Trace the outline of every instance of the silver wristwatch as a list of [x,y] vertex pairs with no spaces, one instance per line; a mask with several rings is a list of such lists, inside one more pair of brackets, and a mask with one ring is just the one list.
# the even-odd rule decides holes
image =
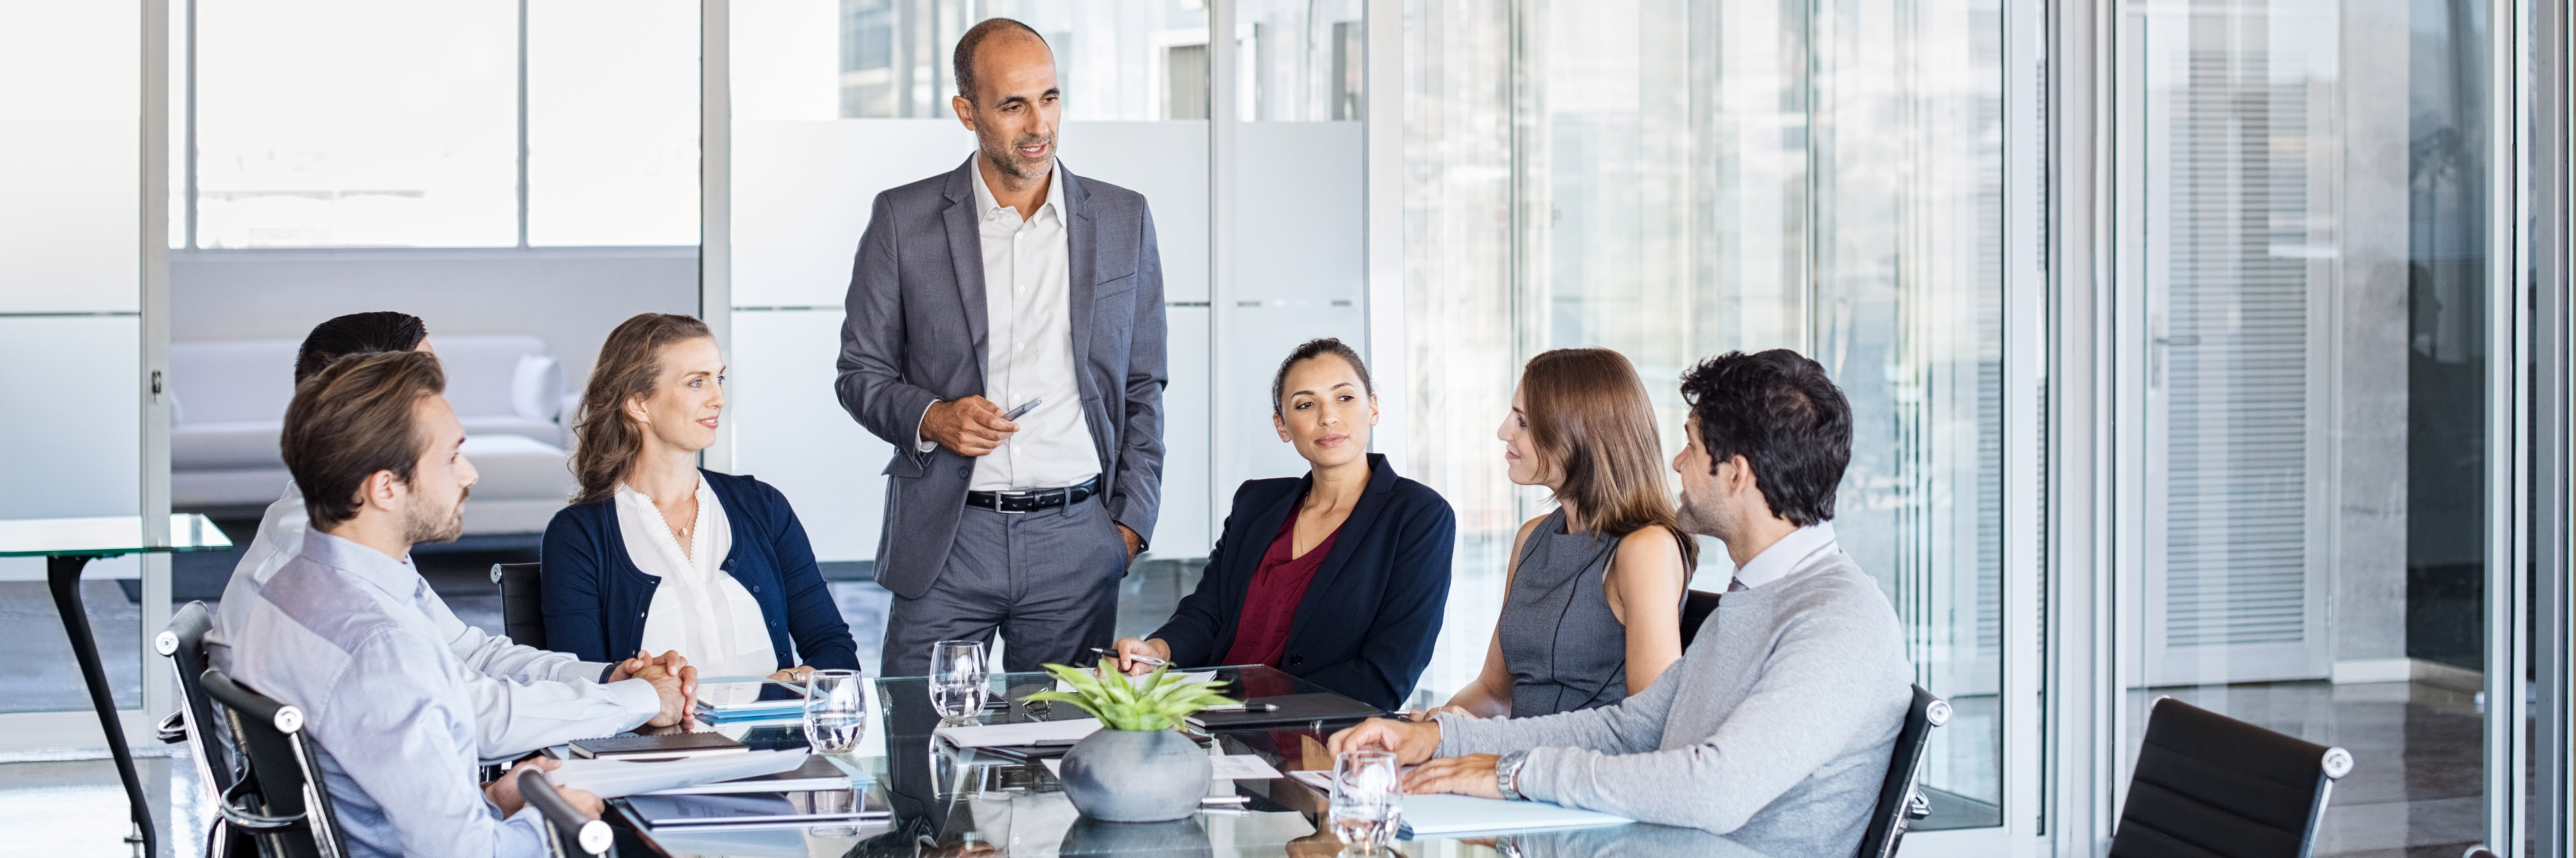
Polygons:
[[1495,766],[1495,774],[1498,791],[1505,800],[1523,800],[1524,797],[1517,788],[1517,775],[1528,754],[1527,749],[1509,753],[1500,757]]

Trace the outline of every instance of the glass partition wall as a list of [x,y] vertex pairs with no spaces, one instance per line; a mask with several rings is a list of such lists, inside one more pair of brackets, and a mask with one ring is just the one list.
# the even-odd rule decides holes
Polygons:
[[[1731,350],[1796,349],[1823,363],[1853,402],[1856,439],[1834,522],[1844,550],[1881,583],[1903,620],[1919,683],[1951,701],[1957,714],[1934,738],[1924,781],[1935,812],[1918,829],[1989,827],[2002,824],[2003,6],[1993,0],[1788,0],[1760,3],[1636,0],[1579,3],[1528,0],[1485,10],[1445,3],[1415,6],[1407,35],[1407,228],[1418,429],[1412,456],[1460,511],[1459,571],[1441,654],[1424,683],[1441,698],[1474,675],[1498,610],[1512,528],[1546,509],[1544,492],[1505,483],[1493,428],[1504,416],[1520,361],[1544,349],[1604,345],[1628,355],[1654,395],[1668,452],[1684,444],[1678,377],[1694,361]],[[1733,570],[1721,545],[1704,544],[1695,589],[1723,590]]]
[[2124,6],[2116,25],[2118,232],[2121,356],[2142,371],[2120,389],[2135,426],[2122,451],[2142,464],[2119,502],[2137,512],[2120,579],[2124,774],[2155,699],[2168,696],[2355,754],[2355,770],[2336,787],[2316,854],[2455,854],[2489,836],[2489,708],[2514,704],[2489,694],[2489,605],[2514,593],[2489,591],[2495,520],[2492,430],[2492,146],[2488,4],[2463,0],[2198,0]]

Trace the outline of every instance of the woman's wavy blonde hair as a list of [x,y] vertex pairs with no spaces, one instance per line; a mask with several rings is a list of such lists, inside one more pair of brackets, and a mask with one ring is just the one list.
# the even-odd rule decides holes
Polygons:
[[668,345],[713,336],[703,321],[687,316],[647,312],[626,320],[609,334],[585,386],[575,421],[575,445],[570,465],[580,485],[570,502],[577,505],[607,500],[642,450],[644,428],[625,414],[624,405],[631,400],[651,397],[662,369],[660,355]]

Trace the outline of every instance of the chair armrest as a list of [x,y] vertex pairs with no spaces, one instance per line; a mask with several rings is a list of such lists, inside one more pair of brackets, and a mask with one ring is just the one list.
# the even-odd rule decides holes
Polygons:
[[522,800],[537,808],[546,821],[552,837],[563,846],[564,854],[593,856],[608,854],[614,845],[614,836],[607,823],[601,820],[588,818],[559,795],[549,780],[539,771],[529,767],[520,774],[518,788]]

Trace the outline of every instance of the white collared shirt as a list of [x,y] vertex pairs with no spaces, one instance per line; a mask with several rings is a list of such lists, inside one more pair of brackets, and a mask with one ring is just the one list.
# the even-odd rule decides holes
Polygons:
[[1777,541],[1735,572],[1730,590],[1747,590],[1777,581],[1808,565],[1811,559],[1829,552],[1839,552],[1838,542],[1830,522],[1820,522],[1813,525],[1801,527]]
[[[993,452],[977,459],[968,489],[978,492],[1056,488],[1081,484],[1102,471],[1083,412],[1071,349],[1069,243],[1062,170],[1054,168],[1045,201],[1028,219],[998,201],[978,172],[973,188],[985,280],[988,355],[984,397],[1006,413],[1035,398],[1043,403],[1015,420],[1020,429]],[[926,452],[934,445],[924,440],[918,448]]]
[[676,649],[704,676],[761,676],[777,671],[776,656],[758,601],[721,566],[731,549],[729,522],[718,498],[702,476],[695,489],[697,513],[689,547],[685,553],[652,499],[621,482],[615,491],[615,504],[623,542],[630,559],[642,573],[661,579],[647,610],[640,646],[655,655]]

